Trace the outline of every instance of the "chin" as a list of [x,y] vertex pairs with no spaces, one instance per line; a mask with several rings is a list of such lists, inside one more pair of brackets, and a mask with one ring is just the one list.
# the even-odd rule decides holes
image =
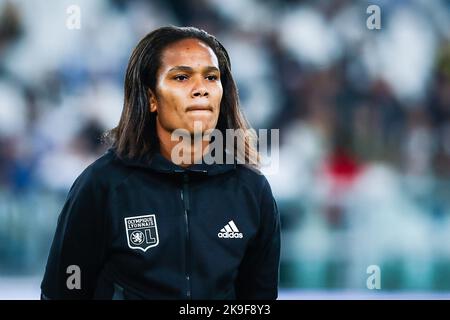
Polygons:
[[215,127],[215,122],[208,119],[208,120],[200,118],[196,119],[192,119],[194,120],[190,123],[189,128],[190,133],[202,133],[206,131],[207,130],[216,128]]

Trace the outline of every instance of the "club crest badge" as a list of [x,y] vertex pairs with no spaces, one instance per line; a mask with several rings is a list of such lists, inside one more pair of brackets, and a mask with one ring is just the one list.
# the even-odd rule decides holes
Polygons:
[[124,218],[127,235],[127,240],[128,246],[132,249],[136,249],[141,250],[145,252],[149,248],[157,246],[159,243],[158,228],[157,230],[156,218],[154,214],[150,215],[146,215]]

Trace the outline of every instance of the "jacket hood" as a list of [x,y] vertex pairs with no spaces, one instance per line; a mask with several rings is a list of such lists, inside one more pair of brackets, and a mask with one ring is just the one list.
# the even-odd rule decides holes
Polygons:
[[216,175],[228,172],[236,169],[236,160],[231,164],[226,163],[222,164],[212,163],[214,164],[208,164],[203,161],[199,164],[194,164],[188,167],[183,168],[170,161],[161,155],[161,153],[157,151],[143,157],[133,157],[135,158],[122,157],[118,155],[115,147],[110,147],[107,152],[111,153],[121,162],[126,166],[143,168],[158,172],[171,174],[188,173],[210,176]]

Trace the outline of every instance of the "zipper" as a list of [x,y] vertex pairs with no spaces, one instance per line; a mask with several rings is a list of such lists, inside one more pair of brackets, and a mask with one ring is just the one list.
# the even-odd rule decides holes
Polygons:
[[185,246],[186,266],[185,270],[186,286],[186,295],[187,299],[192,299],[191,292],[190,268],[190,240],[189,225],[189,221],[188,214],[190,209],[189,200],[189,177],[187,173],[183,173],[183,185],[181,191],[181,199],[183,203],[185,223],[185,231],[186,239]]

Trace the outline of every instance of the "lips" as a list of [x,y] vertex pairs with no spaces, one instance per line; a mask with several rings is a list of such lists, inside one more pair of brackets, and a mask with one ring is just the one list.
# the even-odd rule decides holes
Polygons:
[[212,107],[207,105],[191,105],[193,106],[189,106],[186,110],[187,112],[192,111],[213,111]]

